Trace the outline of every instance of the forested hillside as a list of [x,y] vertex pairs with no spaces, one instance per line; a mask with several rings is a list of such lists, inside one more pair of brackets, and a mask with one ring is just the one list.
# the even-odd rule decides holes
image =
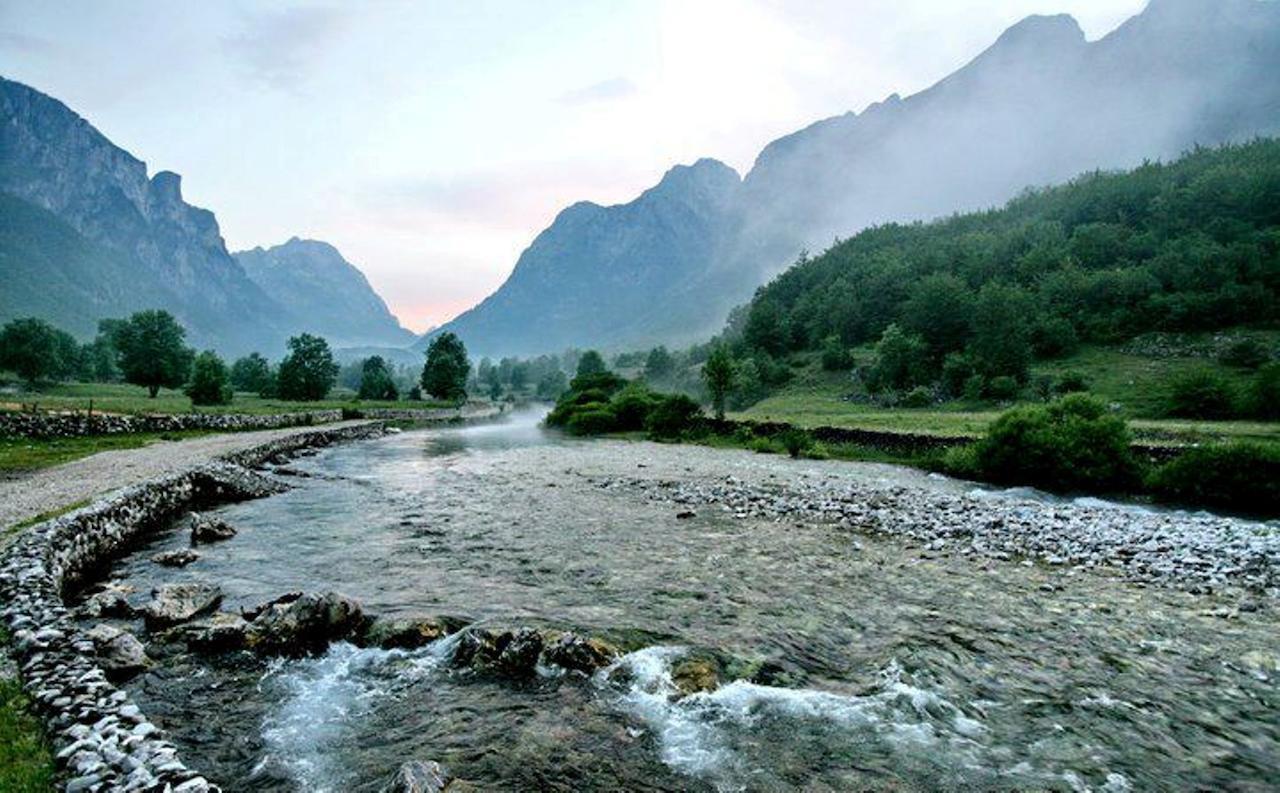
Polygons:
[[961,215],[933,223],[889,224],[870,229],[796,265],[759,290],[745,312],[739,311],[727,334],[742,355],[782,355],[794,351],[824,349],[836,358],[847,348],[878,340],[883,364],[874,375],[895,389],[938,379],[939,375],[1024,378],[1031,355],[1046,358],[1068,353],[1081,341],[1112,342],[1150,331],[1188,331],[1274,323],[1280,315],[1280,141],[1260,140],[1247,144],[1195,151],[1170,164],[1149,163],[1127,173],[1092,173],[1059,187],[1025,193],[999,210]]

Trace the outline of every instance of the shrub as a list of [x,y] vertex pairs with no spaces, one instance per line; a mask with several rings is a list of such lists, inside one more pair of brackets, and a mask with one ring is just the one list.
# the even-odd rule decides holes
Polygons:
[[1031,329],[1031,343],[1034,354],[1040,358],[1057,358],[1067,356],[1078,348],[1079,340],[1074,327],[1070,321],[1060,317],[1051,317],[1043,320]]
[[186,387],[185,392],[194,405],[223,405],[231,402],[233,393],[228,368],[213,350],[206,350],[195,357],[190,380]]
[[1241,368],[1255,369],[1270,361],[1270,352],[1263,343],[1253,337],[1246,337],[1234,341],[1220,354],[1219,359],[1225,365]]
[[974,448],[976,470],[983,477],[997,483],[1032,485],[1058,491],[1083,490],[1121,490],[1136,482],[1137,466],[1129,448],[1130,436],[1123,420],[1108,413],[1102,402],[1086,395],[1072,394],[1045,406],[1020,406],[1007,411],[992,425],[987,434]]
[[1224,377],[1208,369],[1202,369],[1180,375],[1174,379],[1171,385],[1167,413],[1171,416],[1200,419],[1225,419],[1233,417],[1235,395],[1230,384]]
[[793,428],[785,431],[779,435],[778,440],[792,458],[798,458],[810,452],[814,447],[815,441],[809,432],[799,429]]
[[821,354],[821,365],[824,371],[844,371],[853,367],[853,358],[838,336],[830,336],[824,342]]
[[964,395],[966,382],[974,375],[974,368],[971,361],[964,355],[960,353],[950,353],[944,358],[941,376],[941,384],[944,391],[948,396],[957,397]]
[[1265,420],[1280,420],[1280,362],[1266,364],[1258,370],[1248,388],[1248,401],[1247,408],[1252,416]]
[[616,430],[616,417],[607,405],[594,403],[574,412],[565,425],[568,432],[575,435],[598,435]]
[[900,407],[911,408],[923,408],[932,405],[934,401],[934,395],[932,389],[925,386],[917,386],[906,394],[903,397],[899,403]]
[[682,394],[667,395],[651,409],[644,427],[652,437],[666,439],[677,438],[692,428],[701,414],[701,409],[697,402]]
[[1217,445],[1191,449],[1153,471],[1148,483],[1151,490],[1159,499],[1182,504],[1227,507],[1234,510],[1271,515],[1280,514],[1280,447],[1240,443],[1229,445]]
[[963,394],[964,399],[973,402],[981,401],[986,390],[986,379],[980,374],[975,373],[969,377],[964,381]]
[[1011,376],[1003,375],[991,379],[986,385],[986,394],[989,398],[1000,401],[1014,400],[1018,395],[1020,388],[1017,380]]
[[1084,375],[1077,371],[1067,371],[1062,374],[1054,384],[1053,388],[1056,394],[1062,395],[1073,393],[1087,392],[1089,389],[1089,385]]
[[634,431],[644,429],[647,418],[652,409],[659,403],[660,397],[650,391],[643,384],[633,383],[620,390],[610,401],[609,408],[615,418],[616,431]]

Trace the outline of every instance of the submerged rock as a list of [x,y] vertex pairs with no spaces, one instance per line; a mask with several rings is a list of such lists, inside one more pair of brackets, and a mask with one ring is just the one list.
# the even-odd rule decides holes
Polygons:
[[439,793],[448,787],[451,779],[446,770],[438,762],[413,760],[403,763],[389,782],[381,788],[381,793]]
[[672,665],[671,673],[672,681],[681,695],[686,696],[700,692],[714,691],[719,685],[719,663],[713,658],[701,655],[691,655],[680,659]]
[[152,561],[163,566],[172,567],[184,567],[194,562],[200,558],[198,553],[187,549],[177,550],[159,553],[151,557]]
[[604,642],[593,638],[583,638],[571,633],[561,636],[545,648],[543,655],[543,662],[589,675],[611,663],[618,655],[618,651]]
[[514,633],[503,633],[498,640],[499,651],[495,665],[497,672],[512,677],[531,677],[535,672],[538,660],[543,650],[544,640],[540,633],[530,628],[522,628]]
[[221,519],[214,517],[208,517],[195,512],[191,514],[191,540],[193,544],[209,543],[228,539],[236,535],[236,529]]
[[223,598],[219,586],[199,583],[165,584],[153,590],[152,599],[142,609],[148,628],[152,630],[188,621],[201,614],[211,611],[217,607]]
[[422,647],[465,627],[465,623],[460,620],[446,617],[403,617],[401,618],[375,618],[365,633],[364,644],[385,649],[413,649]]
[[99,667],[113,680],[122,680],[133,676],[149,667],[150,661],[141,642],[129,632],[107,624],[101,624],[87,632],[93,642]]
[[272,654],[301,655],[321,651],[331,642],[355,637],[364,632],[367,622],[360,603],[339,593],[330,592],[323,595],[303,594],[273,601],[255,615],[245,631],[245,642],[247,646],[260,652]]
[[460,667],[489,665],[496,659],[499,651],[496,643],[497,636],[489,630],[481,628],[469,629],[459,637],[451,658],[453,665]]

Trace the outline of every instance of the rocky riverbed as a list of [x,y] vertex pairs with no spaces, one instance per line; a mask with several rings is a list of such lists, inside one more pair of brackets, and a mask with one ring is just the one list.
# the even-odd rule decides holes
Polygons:
[[[989,491],[895,467],[807,461],[692,447],[557,439],[525,424],[410,433],[343,447],[270,468],[292,486],[280,495],[200,512],[200,522],[235,528],[178,567],[161,562],[191,547],[191,516],[178,516],[76,597],[83,631],[105,623],[138,636],[148,662],[122,685],[192,767],[229,789],[378,791],[391,780],[453,780],[450,788],[711,790],[976,788],[1025,790],[1266,789],[1280,769],[1274,526]],[[134,614],[174,586],[216,587],[218,600],[181,625],[149,628]],[[267,629],[327,626],[309,640],[280,642]]]

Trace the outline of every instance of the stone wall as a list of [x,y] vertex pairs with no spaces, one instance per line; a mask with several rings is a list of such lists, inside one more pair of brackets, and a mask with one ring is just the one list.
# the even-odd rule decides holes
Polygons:
[[344,418],[342,410],[318,410],[305,412],[264,415],[202,413],[131,415],[107,414],[53,414],[8,412],[0,413],[0,435],[40,438],[70,437],[151,432],[174,432],[188,430],[209,430],[232,431],[270,429],[328,423]]
[[95,661],[95,643],[74,621],[63,599],[64,590],[112,558],[124,552],[146,532],[194,506],[260,497],[281,491],[285,486],[248,468],[304,449],[383,433],[382,425],[366,424],[297,434],[233,455],[224,462],[203,466],[122,490],[90,506],[30,528],[9,547],[0,562],[0,619],[12,638],[10,650],[35,709],[47,725],[58,761],[67,778],[65,790],[169,790],[190,793],[219,790],[178,758],[177,751],[120,688],[113,685]]

